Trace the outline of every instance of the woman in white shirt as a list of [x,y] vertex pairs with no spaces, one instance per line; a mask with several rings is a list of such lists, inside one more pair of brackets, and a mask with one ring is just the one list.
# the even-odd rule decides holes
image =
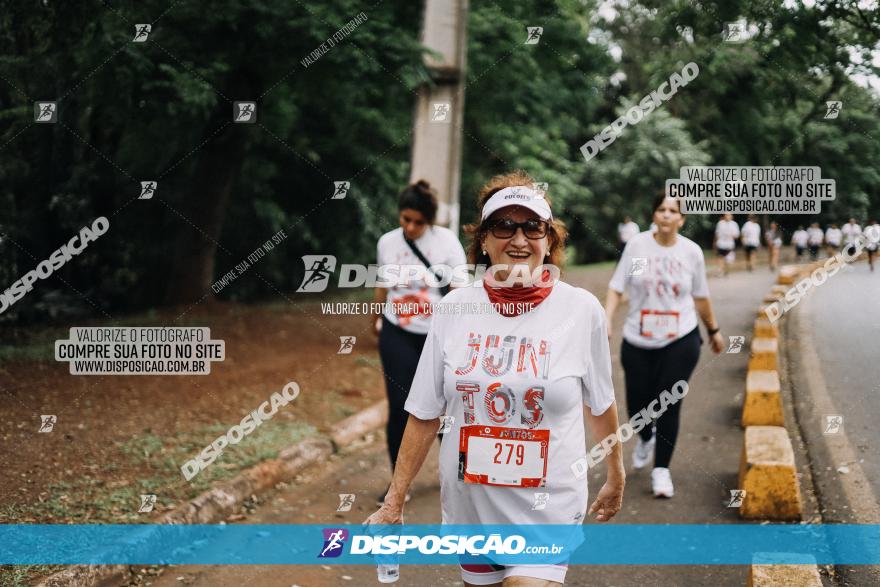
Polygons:
[[807,230],[808,238],[808,244],[811,260],[816,260],[821,246],[824,240],[824,234],[820,227],[818,222],[813,222]]
[[844,224],[841,230],[843,238],[843,245],[847,250],[847,254],[852,255],[855,250],[854,246],[858,237],[862,235],[862,228],[857,222],[855,218],[850,218],[848,222]]
[[[620,510],[625,477],[619,444],[607,456],[607,480],[588,510],[587,474],[578,475],[572,464],[586,457],[584,418],[585,409],[596,439],[615,434],[618,425],[604,312],[595,295],[552,278],[543,268],[562,264],[566,232],[563,223],[553,218],[547,195],[532,188],[533,180],[522,171],[494,177],[479,193],[480,221],[467,229],[474,237],[468,253],[470,263],[493,265],[497,282],[510,280],[512,287],[493,287],[490,273],[471,287],[457,288],[443,302],[484,305],[488,311],[459,316],[439,312],[433,320],[406,406],[410,415],[391,486],[383,506],[365,521],[369,524],[402,524],[405,492],[424,462],[442,416],[453,419],[449,433],[440,448],[441,503],[443,524],[581,525],[587,512],[606,522]],[[546,563],[525,565],[465,564],[460,571],[465,585],[497,585],[514,576],[518,586],[560,585],[567,569],[565,557],[548,555]],[[536,490],[550,496],[545,508],[535,509]]]
[[716,225],[714,245],[718,255],[719,263],[722,275],[726,276],[728,272],[728,266],[733,260],[735,245],[735,240],[740,237],[740,229],[730,213],[725,213]]
[[808,234],[801,224],[793,234],[791,240],[791,244],[795,247],[796,259],[800,260],[802,258],[803,254],[807,247],[808,241]]
[[[386,434],[391,468],[395,468],[407,418],[404,406],[432,319],[431,304],[439,302],[443,294],[440,288],[430,286],[443,281],[429,279],[427,275],[428,268],[419,254],[431,265],[457,266],[466,264],[464,250],[456,235],[446,228],[433,225],[437,209],[436,194],[427,181],[421,180],[404,189],[399,198],[399,227],[381,236],[377,245],[378,266],[398,266],[402,277],[404,266],[416,266],[421,272],[421,277],[405,277],[390,287],[376,287],[374,300],[378,305],[386,302],[384,314],[370,317],[379,338],[379,350],[385,379],[389,408]],[[384,492],[376,501],[384,501]]]
[[[702,342],[698,326],[698,314],[707,328],[712,350],[717,354],[723,350],[724,344],[710,302],[703,253],[697,244],[678,233],[684,222],[679,201],[660,194],[654,203],[653,220],[659,226],[656,233],[640,233],[629,242],[610,282],[605,307],[609,328],[624,292],[629,300],[621,350],[621,361],[625,372],[627,408],[631,418],[660,397],[661,391],[669,389],[675,382],[688,380],[698,361]],[[649,425],[641,429],[633,455],[633,466],[637,469],[645,467],[654,455],[654,466],[651,477],[653,494],[659,497],[672,497],[674,493],[669,466],[678,435],[681,401],[677,401],[655,420],[656,436]]]
[[760,245],[760,236],[761,230],[760,226],[755,220],[755,215],[749,215],[747,220],[742,227],[741,233],[742,237],[742,242],[746,256],[747,267],[748,271],[753,271],[753,261],[756,251]]
[[833,223],[826,229],[825,236],[825,240],[826,250],[828,257],[832,257],[837,253],[841,246],[842,232],[837,226],[837,225]]
[[[874,272],[874,258],[878,249],[878,241],[870,238],[867,239],[866,248],[870,270],[870,271]],[[866,235],[874,234],[875,235],[880,234],[880,223],[879,225],[876,219],[867,223],[865,231]]]
[[767,244],[769,255],[769,267],[771,271],[775,271],[778,264],[779,254],[782,244],[782,232],[777,223],[775,222],[771,222],[768,229],[765,234],[765,239]]

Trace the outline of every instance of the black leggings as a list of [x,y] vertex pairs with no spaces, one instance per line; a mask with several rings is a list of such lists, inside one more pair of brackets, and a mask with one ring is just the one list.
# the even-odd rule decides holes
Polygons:
[[408,332],[390,322],[383,315],[379,341],[379,348],[384,374],[389,405],[389,414],[386,430],[388,448],[392,469],[395,467],[408,415],[404,407],[427,336]]
[[[689,379],[698,361],[702,342],[698,327],[685,336],[660,349],[643,349],[632,345],[624,340],[621,350],[621,360],[625,374],[627,406],[630,418],[646,407],[665,390],[671,390],[676,381]],[[666,411],[656,420],[657,440],[655,451],[655,467],[668,467],[672,457],[678,433],[682,400],[669,405]],[[651,426],[646,426],[638,433],[644,441],[650,440],[652,433]]]

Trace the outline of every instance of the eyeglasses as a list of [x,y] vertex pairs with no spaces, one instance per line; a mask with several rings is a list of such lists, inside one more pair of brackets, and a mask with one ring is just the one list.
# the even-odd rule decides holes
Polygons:
[[518,223],[508,219],[501,219],[496,221],[489,226],[489,230],[496,238],[503,239],[511,238],[515,235],[518,228],[521,228],[526,238],[532,240],[536,240],[546,236],[548,224],[546,221],[531,219],[524,222]]

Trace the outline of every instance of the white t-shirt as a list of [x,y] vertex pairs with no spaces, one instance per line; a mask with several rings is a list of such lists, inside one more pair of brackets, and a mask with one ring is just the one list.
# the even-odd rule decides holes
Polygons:
[[815,227],[811,227],[807,229],[808,237],[808,244],[812,246],[821,245],[823,242],[824,234],[821,228]]
[[862,230],[861,225],[849,223],[845,223],[842,228],[842,232],[844,244],[848,245],[854,243],[857,237],[862,234]]
[[693,297],[704,298],[709,296],[703,252],[697,244],[679,234],[673,247],[665,247],[658,244],[650,233],[641,233],[632,239],[626,246],[609,285],[615,291],[628,294],[629,303],[623,334],[625,340],[635,346],[648,349],[661,348],[688,334],[699,325]]
[[880,224],[867,224],[865,231],[865,235],[867,239],[865,246],[866,250],[874,252],[878,250],[878,241],[872,239],[877,237],[872,235],[880,235]]
[[807,247],[808,237],[807,231],[800,229],[802,230],[797,230],[793,233],[791,241],[796,247],[803,248]]
[[630,222],[618,224],[618,235],[621,242],[626,243],[631,238],[640,232],[639,226],[635,222],[631,221]]
[[839,246],[841,242],[842,235],[842,231],[837,228],[827,228],[825,235],[825,239],[828,246]]
[[[400,283],[389,289],[385,316],[390,322],[409,332],[417,334],[427,334],[431,318],[429,309],[427,314],[419,312],[395,315],[390,304],[404,304],[416,310],[431,307],[419,305],[439,302],[442,297],[439,288],[429,287],[426,278]],[[447,228],[438,226],[430,226],[414,243],[432,265],[443,264],[453,267],[467,263],[465,253],[458,239],[452,231]],[[405,241],[402,227],[380,236],[377,247],[377,260],[379,265],[411,265],[424,266]]]
[[[446,434],[439,450],[442,516],[443,524],[581,524],[586,513],[588,492],[587,475],[576,476],[571,466],[586,456],[583,405],[589,406],[594,415],[602,415],[614,401],[610,355],[604,310],[593,294],[560,281],[556,283],[547,298],[533,309],[515,317],[506,317],[494,311],[461,315],[442,313],[435,314],[404,409],[415,417],[428,420],[444,415],[454,417],[450,432]],[[488,430],[498,427],[526,430],[526,434],[549,435],[544,485],[534,486],[492,485],[465,481],[481,458],[509,460],[510,452],[494,453],[494,438],[486,445],[468,435],[468,451],[461,454],[463,425],[468,430]],[[454,289],[442,303],[488,304],[490,299],[479,281],[478,286]],[[551,494],[546,509],[533,510],[536,492]],[[519,476],[535,478],[518,468],[503,473],[506,483]],[[530,451],[521,465],[527,467],[543,466]],[[469,473],[459,466],[466,453]],[[533,451],[541,442],[529,441]]]
[[782,246],[781,230],[777,229],[771,230],[766,231],[765,235],[765,239],[769,247],[775,247],[777,248]]
[[[747,221],[742,227],[742,245],[758,247],[760,244],[760,226],[758,223],[751,221]],[[722,247],[726,249],[731,247]]]
[[740,236],[740,232],[739,227],[735,221],[731,220],[727,221],[721,219],[716,226],[716,246],[721,249],[735,249],[735,239]]

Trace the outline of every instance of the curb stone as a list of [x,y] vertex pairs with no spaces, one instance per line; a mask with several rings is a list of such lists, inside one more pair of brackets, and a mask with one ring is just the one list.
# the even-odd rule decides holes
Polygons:
[[[387,418],[387,400],[383,400],[335,424],[336,431],[331,437],[321,436],[310,437],[280,451],[277,458],[264,461],[240,473],[232,479],[221,483],[190,500],[179,505],[155,522],[157,524],[210,524],[220,522],[236,511],[244,501],[252,495],[270,489],[280,482],[291,479],[297,474],[311,465],[324,460],[367,433],[384,425]],[[36,587],[100,587],[120,584],[131,579],[132,573],[130,565],[73,565],[35,582]]]

